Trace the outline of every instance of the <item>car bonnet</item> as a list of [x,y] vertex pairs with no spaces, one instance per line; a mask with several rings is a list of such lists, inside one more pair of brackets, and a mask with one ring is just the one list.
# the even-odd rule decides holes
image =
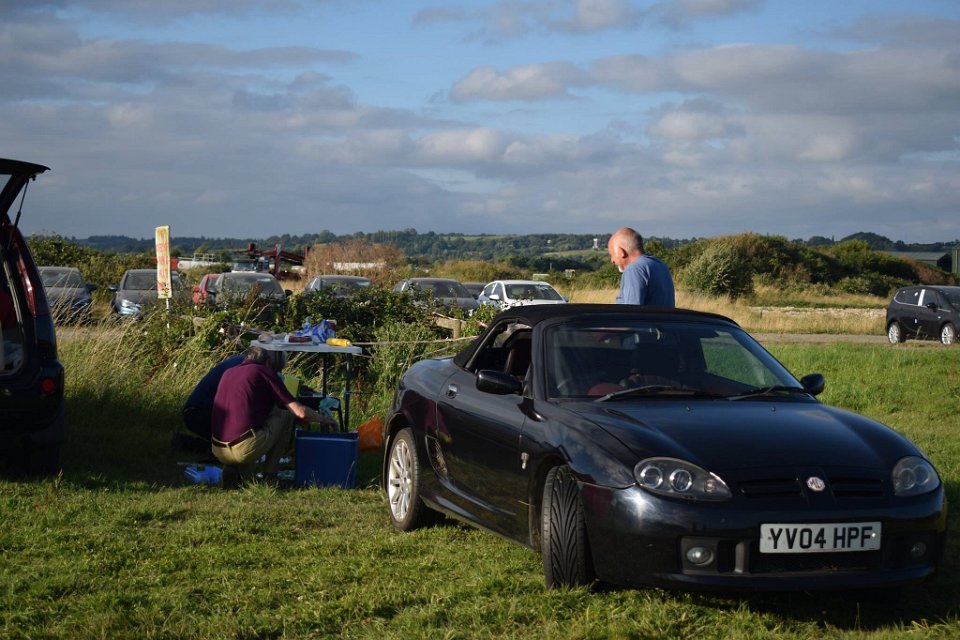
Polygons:
[[597,423],[637,455],[638,459],[651,456],[667,456],[681,458],[713,470],[759,466],[849,466],[890,468],[895,461],[904,455],[919,455],[919,449],[894,431],[865,417],[819,403],[788,400],[782,402],[752,399],[743,401],[715,400],[675,400],[662,398],[614,403],[578,403],[569,408]]

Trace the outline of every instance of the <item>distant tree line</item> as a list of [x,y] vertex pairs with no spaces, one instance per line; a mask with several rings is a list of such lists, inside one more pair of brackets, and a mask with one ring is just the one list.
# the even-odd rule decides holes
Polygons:
[[[605,253],[608,234],[529,234],[521,235],[418,232],[414,228],[393,231],[359,232],[351,234],[338,235],[326,230],[317,233],[296,235],[286,234],[264,238],[190,237],[172,237],[173,255],[184,257],[198,253],[224,254],[243,250],[252,242],[260,248],[271,248],[278,244],[287,251],[301,251],[305,248],[361,240],[374,244],[391,243],[407,257],[437,262],[448,260],[475,260],[492,261],[519,258],[535,259],[565,252],[587,251],[593,248],[595,238],[598,252]],[[806,240],[794,239],[791,243],[810,247],[825,248],[853,240],[863,241],[873,251],[946,252],[960,243],[960,238],[949,242],[925,243],[908,243],[893,240],[874,233],[859,232],[837,240],[816,235]],[[115,253],[140,253],[153,251],[153,238],[139,239],[114,235],[95,235],[84,239],[68,238],[73,242],[102,252]],[[661,247],[671,249],[698,242],[704,238],[677,239],[654,237]]]

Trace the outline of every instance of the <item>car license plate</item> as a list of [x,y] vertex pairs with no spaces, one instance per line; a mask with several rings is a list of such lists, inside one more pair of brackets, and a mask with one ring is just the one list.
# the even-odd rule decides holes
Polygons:
[[760,526],[760,553],[812,553],[862,551],[878,550],[881,546],[881,522],[858,522],[854,523],[763,524]]

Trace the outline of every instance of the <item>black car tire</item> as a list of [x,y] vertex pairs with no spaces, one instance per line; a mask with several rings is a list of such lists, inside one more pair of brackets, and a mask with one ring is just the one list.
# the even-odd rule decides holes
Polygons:
[[888,339],[891,344],[896,344],[904,342],[905,339],[903,331],[897,322],[891,322],[887,328],[887,335]]
[[426,506],[420,498],[422,474],[422,469],[411,428],[403,428],[390,442],[385,486],[387,494],[391,519],[395,528],[401,531],[411,531],[433,523],[440,515]]
[[940,341],[945,345],[953,345],[956,341],[956,330],[953,324],[945,323],[941,329]]
[[60,469],[60,443],[41,445],[29,444],[6,452],[3,459],[0,463],[0,470],[2,474],[17,478],[39,476],[46,477],[55,475]]
[[582,507],[577,482],[566,465],[555,467],[548,472],[544,487],[541,514],[541,532],[542,538],[541,551],[545,583],[547,587],[574,587],[588,584],[593,581],[593,572]]

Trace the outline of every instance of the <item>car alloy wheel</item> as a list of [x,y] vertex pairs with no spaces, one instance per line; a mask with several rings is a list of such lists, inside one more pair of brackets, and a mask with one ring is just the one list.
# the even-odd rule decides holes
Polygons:
[[545,481],[541,509],[542,539],[541,550],[545,582],[548,587],[574,587],[587,584],[593,581],[593,575],[582,507],[577,482],[568,466],[559,466],[550,470]]
[[942,344],[947,345],[953,344],[956,340],[956,331],[953,325],[948,323],[943,326],[941,330],[941,340]]
[[891,322],[887,330],[888,341],[892,344],[902,343],[904,340],[902,331],[898,323],[894,322]]
[[411,429],[405,428],[396,434],[391,442],[388,458],[386,489],[391,518],[396,529],[403,531],[410,531],[428,524],[435,519],[437,514],[426,507],[420,499],[421,468]]

